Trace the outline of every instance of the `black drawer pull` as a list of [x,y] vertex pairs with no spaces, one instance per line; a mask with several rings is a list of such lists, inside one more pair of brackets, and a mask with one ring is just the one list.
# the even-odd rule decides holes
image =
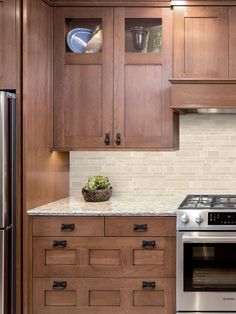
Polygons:
[[146,232],[147,230],[147,224],[134,224],[134,231],[141,232]]
[[110,145],[110,133],[106,133],[105,136],[105,141],[104,141],[106,145]]
[[67,244],[67,241],[65,240],[54,240],[53,243],[53,247],[61,248],[65,248]]
[[155,240],[143,240],[142,243],[142,247],[145,248],[154,248],[156,245]]
[[53,289],[65,289],[67,285],[67,282],[65,281],[54,281],[53,284]]
[[116,143],[118,146],[121,145],[121,134],[119,133],[117,133],[116,138]]
[[62,224],[61,227],[61,231],[70,232],[74,231],[75,227],[75,224]]
[[151,282],[143,281],[142,284],[142,288],[145,289],[151,289],[155,288],[155,282]]

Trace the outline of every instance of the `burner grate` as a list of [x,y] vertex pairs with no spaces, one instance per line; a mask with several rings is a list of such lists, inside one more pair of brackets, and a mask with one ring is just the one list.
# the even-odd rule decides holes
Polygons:
[[182,203],[180,204],[179,209],[236,209],[236,195],[188,195]]

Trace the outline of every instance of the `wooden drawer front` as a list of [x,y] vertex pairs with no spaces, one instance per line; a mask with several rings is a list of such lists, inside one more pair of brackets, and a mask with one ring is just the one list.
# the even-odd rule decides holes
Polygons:
[[[77,313],[84,314],[106,314],[110,313],[119,314],[124,313],[129,314],[142,314],[146,313],[155,314],[173,314],[175,311],[175,279],[171,278],[165,279],[152,278],[147,278],[127,279],[121,278],[97,279],[91,278],[75,279],[61,278],[43,279],[38,278],[33,280],[33,314],[73,314]],[[67,286],[63,289],[54,289],[55,282],[65,282]],[[150,284],[152,287],[145,288],[144,286]]]
[[[68,237],[64,238],[58,237],[33,237],[33,273],[34,277],[55,277],[59,276],[68,277],[141,277],[145,276],[160,277],[175,277],[175,237],[161,237],[141,238],[133,237],[127,238],[109,237],[97,237],[95,242],[93,237],[88,238],[78,237],[80,238]],[[55,243],[60,246],[54,247]]]
[[120,218],[114,217],[105,217],[105,236],[141,236],[139,237],[148,236],[175,236],[176,232],[176,217],[118,217]]
[[33,235],[36,236],[104,236],[104,217],[66,217],[33,217]]

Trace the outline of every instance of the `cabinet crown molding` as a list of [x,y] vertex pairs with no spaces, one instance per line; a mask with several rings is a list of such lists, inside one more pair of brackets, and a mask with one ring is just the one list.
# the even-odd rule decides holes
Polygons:
[[[68,6],[66,7],[73,6],[79,6],[77,7],[84,6],[88,7],[93,6],[97,6],[120,7],[118,6],[127,7],[133,7],[131,6],[140,7],[169,7],[170,5],[170,0],[156,0],[152,1],[146,0],[128,0],[130,1],[118,0],[114,1],[110,0],[86,0],[88,1],[82,0],[42,0],[46,3],[51,6]],[[2,0],[0,0],[1,3]]]

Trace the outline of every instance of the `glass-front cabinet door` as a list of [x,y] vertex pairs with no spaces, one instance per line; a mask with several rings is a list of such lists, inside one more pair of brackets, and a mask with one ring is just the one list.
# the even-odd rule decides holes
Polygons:
[[113,8],[75,8],[71,7],[69,8],[55,8],[54,11],[54,149],[61,149],[71,150],[79,148],[103,148],[111,145],[113,134],[113,109],[112,105],[113,101]]
[[170,109],[170,85],[168,81],[172,74],[172,57],[171,53],[172,43],[172,14],[171,10],[162,8],[114,8],[114,15],[114,114],[115,118],[114,131],[114,145],[123,148],[138,148],[155,149],[162,148],[167,149],[173,146],[172,129],[173,131],[173,114]]

